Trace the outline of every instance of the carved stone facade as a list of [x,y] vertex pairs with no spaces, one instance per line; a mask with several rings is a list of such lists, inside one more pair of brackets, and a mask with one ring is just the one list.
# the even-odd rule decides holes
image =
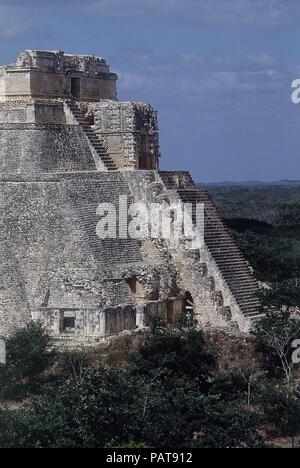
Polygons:
[[95,130],[97,134],[103,140],[108,152],[119,167],[122,167],[130,170],[135,169],[150,169],[157,170],[159,167],[159,144],[157,114],[150,105],[144,103],[124,102],[103,101],[95,107]]
[[15,64],[0,68],[0,101],[15,100],[21,100],[33,98],[41,98],[45,99],[54,98],[73,99],[85,101],[96,101],[100,99],[116,99],[116,87],[117,75],[109,72],[109,67],[104,59],[91,56],[68,55],[60,51],[33,51],[29,50],[20,54]]

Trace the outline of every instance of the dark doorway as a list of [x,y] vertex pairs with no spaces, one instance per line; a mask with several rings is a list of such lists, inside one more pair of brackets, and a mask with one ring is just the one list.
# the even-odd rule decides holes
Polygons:
[[150,169],[148,165],[147,145],[147,134],[145,133],[141,133],[141,152],[139,162],[139,169],[144,170]]
[[80,86],[81,88],[80,78],[78,77],[71,77],[71,93],[74,98],[79,98],[80,96]]
[[194,322],[194,301],[193,297],[189,291],[188,290],[185,294],[185,298],[184,313],[186,325],[192,325]]
[[192,316],[194,312],[194,301],[192,295],[187,291],[185,295],[185,310],[186,314],[188,314]]
[[65,312],[63,322],[63,333],[68,334],[74,334],[75,332],[75,317],[74,313],[71,313]]

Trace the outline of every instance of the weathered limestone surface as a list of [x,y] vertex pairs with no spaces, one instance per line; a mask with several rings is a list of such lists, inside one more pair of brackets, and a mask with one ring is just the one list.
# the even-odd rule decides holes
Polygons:
[[[94,180],[92,172],[88,176],[64,178],[47,182],[33,177],[24,182],[15,175],[12,182],[7,181],[0,184],[1,208],[1,244],[4,250],[11,253],[6,254],[10,277],[14,278],[9,295],[17,311],[28,311],[28,305],[40,306],[44,303],[51,306],[78,307],[103,304],[103,297],[99,282],[108,261],[110,265],[141,261],[137,242],[129,239],[115,239],[100,240],[96,235],[97,216],[96,211],[99,202],[117,201],[119,193],[129,193],[120,173],[108,176],[103,173],[98,173]],[[0,300],[0,304],[3,308],[0,314],[0,327],[7,327],[11,310],[6,313],[5,300]],[[129,287],[126,296],[119,299],[128,299]],[[3,293],[7,295],[5,287]],[[3,273],[3,279],[7,280]]]
[[[137,300],[128,283],[129,278],[136,278],[145,283],[145,299],[170,297],[172,273],[160,263],[143,261],[138,241],[130,239],[99,239],[96,234],[98,218],[96,213],[99,203],[114,203],[117,208],[120,194],[130,196],[128,185],[120,172],[94,172],[83,172],[33,175],[7,174],[2,175],[0,186],[1,209],[0,214],[1,248],[4,252],[1,278],[5,283],[0,292],[0,332],[5,332],[35,311],[49,309],[52,317],[52,310],[74,310],[86,316],[86,311],[92,309],[100,313],[108,307],[114,307],[120,304],[136,304]],[[169,278],[169,283],[165,283],[164,276]],[[83,332],[87,330],[85,326],[81,328]]]
[[63,103],[56,100],[51,101],[32,99],[31,100],[21,101],[14,101],[0,102],[0,123],[27,123],[50,124],[66,124],[66,118]]
[[38,124],[0,123],[0,174],[13,174],[18,173],[24,175],[28,174],[64,172],[68,172],[92,170],[96,170],[95,162],[91,151],[88,145],[83,131],[79,126],[52,124]]
[[212,323],[216,325],[235,325],[242,330],[249,330],[252,321],[259,316],[259,302],[256,295],[258,286],[247,263],[242,256],[228,231],[223,224],[218,213],[206,191],[197,190],[189,174],[182,172],[165,172],[134,171],[126,174],[131,190],[135,195],[136,200],[142,201],[147,204],[154,203],[161,203],[168,207],[175,203],[201,203],[204,207],[204,239],[199,238],[200,248],[192,249],[187,240],[183,239],[176,241],[154,240],[148,248],[150,257],[154,246],[160,253],[162,258],[168,259],[175,268],[178,287],[181,293],[189,291],[194,301],[194,312],[200,323]]

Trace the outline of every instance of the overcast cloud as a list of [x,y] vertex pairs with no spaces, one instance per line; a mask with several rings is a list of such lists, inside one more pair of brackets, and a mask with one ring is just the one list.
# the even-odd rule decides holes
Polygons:
[[[178,19],[200,24],[254,25],[261,26],[275,26],[287,24],[300,24],[300,4],[299,0],[87,0],[84,2],[77,0],[0,0],[0,5],[13,6],[18,5],[24,7],[37,7],[41,8],[51,6],[59,8],[63,7],[78,8],[87,13],[119,17],[131,17],[149,15],[156,15],[170,19]],[[2,11],[2,15],[8,15]]]
[[109,15],[125,15],[129,16],[155,13],[161,15],[169,17],[177,17],[181,19],[187,19],[193,22],[213,24],[220,23],[224,24],[261,25],[277,25],[289,22],[299,21],[300,7],[298,0],[183,0],[94,0],[86,3],[84,8],[91,11]]
[[[259,95],[267,98],[270,93],[276,94],[284,91],[286,75],[290,72],[268,54],[252,55],[241,60],[231,57],[208,57],[192,54],[182,54],[169,56],[155,57],[145,54],[141,56],[135,55],[126,58],[126,65],[130,64],[135,72],[119,70],[120,86],[123,93],[130,94],[138,93],[167,97],[178,100],[178,96],[193,102],[206,100],[218,102],[217,95],[223,95],[223,99],[227,95],[233,106],[235,96],[238,100],[242,94],[243,99],[248,97],[250,101]],[[179,72],[184,69],[184,74]]]
[[68,9],[73,13],[75,9],[83,14],[126,18],[151,16],[164,19],[169,21],[176,20],[202,25],[229,25],[268,27],[273,27],[291,24],[300,24],[300,0],[294,0],[87,0],[83,2],[79,0],[0,0],[0,37],[6,39],[21,37],[26,37],[30,32],[35,30],[38,26],[33,19],[36,8],[42,9],[57,8],[58,12],[61,8]]

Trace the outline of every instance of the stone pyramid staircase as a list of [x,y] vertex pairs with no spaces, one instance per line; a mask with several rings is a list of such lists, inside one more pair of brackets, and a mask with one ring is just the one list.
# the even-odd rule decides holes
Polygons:
[[[198,202],[204,204],[205,222],[204,240],[207,247],[215,261],[223,277],[241,310],[244,316],[250,320],[256,320],[263,316],[260,312],[260,303],[257,296],[258,288],[258,284],[253,275],[248,264],[236,244],[230,232],[222,221],[221,217],[208,192],[197,188],[193,182],[189,174],[185,176],[185,181],[184,188],[174,173],[166,172],[160,172],[159,174],[167,190],[176,190],[181,201],[185,203],[192,203],[195,207]],[[195,215],[193,221],[195,222]]]
[[79,107],[76,102],[72,101],[66,101],[66,105],[68,109],[71,113],[74,119],[76,120],[83,130],[91,146],[107,170],[110,171],[118,170],[118,168],[105,149],[102,142],[98,137],[90,124],[88,123]]

